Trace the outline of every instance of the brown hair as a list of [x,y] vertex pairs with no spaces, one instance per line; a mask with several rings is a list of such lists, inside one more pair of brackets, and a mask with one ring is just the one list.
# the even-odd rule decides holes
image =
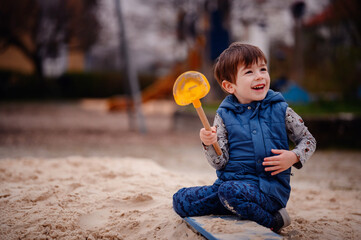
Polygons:
[[252,45],[239,43],[240,42],[235,42],[230,45],[227,49],[223,51],[217,59],[214,68],[214,75],[218,83],[222,86],[222,81],[226,80],[232,83],[236,83],[236,76],[240,65],[247,67],[255,63],[257,64],[261,61],[264,61],[267,65],[267,60],[263,52],[257,47]]

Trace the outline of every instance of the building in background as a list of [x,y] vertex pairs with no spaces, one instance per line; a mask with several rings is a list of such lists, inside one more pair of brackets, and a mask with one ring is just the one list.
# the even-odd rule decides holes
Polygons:
[[[177,13],[181,7],[187,15],[187,21],[194,21],[195,29],[200,32],[205,30],[204,21],[211,20],[203,17],[205,5],[212,5],[215,1],[204,0],[192,1],[185,0],[171,1],[156,0],[150,1],[135,0],[131,1],[122,1],[131,50],[138,70],[151,70],[158,69],[161,74],[163,69],[170,68],[175,62],[184,60],[187,56],[185,48],[191,46],[189,42],[185,45],[177,41]],[[281,42],[288,46],[294,45],[293,30],[293,21],[290,10],[290,6],[294,1],[265,0],[249,1],[244,0],[236,1],[228,1],[230,3],[227,29],[229,33],[229,42],[238,41],[247,42],[259,46],[268,57],[270,53],[270,46],[275,42]],[[88,71],[115,70],[119,65],[120,58],[117,53],[119,48],[118,33],[119,29],[116,20],[114,1],[100,0],[96,10],[101,27],[98,40],[85,51],[81,49],[74,49],[71,45],[76,43],[76,39],[59,48],[58,56],[44,59],[44,65],[46,75],[58,75],[64,71]],[[30,73],[34,71],[34,67],[15,47],[10,47],[0,54],[0,68]],[[307,7],[305,18],[307,18],[321,11],[329,0],[305,0]],[[212,12],[212,6],[207,9]]]

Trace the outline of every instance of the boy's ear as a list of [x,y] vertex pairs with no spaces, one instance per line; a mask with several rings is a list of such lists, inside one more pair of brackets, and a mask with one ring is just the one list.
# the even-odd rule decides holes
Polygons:
[[222,82],[222,86],[224,90],[231,94],[235,93],[234,92],[234,89],[233,84],[226,80],[223,80]]

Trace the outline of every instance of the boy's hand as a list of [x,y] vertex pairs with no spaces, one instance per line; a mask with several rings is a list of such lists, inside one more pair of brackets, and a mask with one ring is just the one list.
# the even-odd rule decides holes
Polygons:
[[203,143],[208,146],[209,145],[211,145],[217,142],[217,136],[216,127],[214,126],[210,128],[213,130],[209,131],[208,131],[204,128],[203,127],[200,131],[200,138]]
[[275,175],[282,172],[286,170],[297,162],[299,161],[299,160],[294,152],[286,150],[272,149],[272,153],[277,154],[279,154],[278,155],[270,157],[264,158],[263,166],[271,166],[265,168],[265,171],[272,171],[271,175]]

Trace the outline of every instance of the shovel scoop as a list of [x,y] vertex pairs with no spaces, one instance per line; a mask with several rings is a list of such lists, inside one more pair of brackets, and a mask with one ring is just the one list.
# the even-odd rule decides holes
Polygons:
[[[193,71],[189,71],[180,75],[175,82],[173,88],[173,93],[175,101],[178,105],[184,106],[192,103],[195,108],[202,123],[205,129],[209,131],[211,130],[211,127],[201,105],[200,99],[206,96],[210,90],[210,86],[205,76],[199,72]],[[217,142],[212,145],[218,155],[222,155],[222,152]]]

